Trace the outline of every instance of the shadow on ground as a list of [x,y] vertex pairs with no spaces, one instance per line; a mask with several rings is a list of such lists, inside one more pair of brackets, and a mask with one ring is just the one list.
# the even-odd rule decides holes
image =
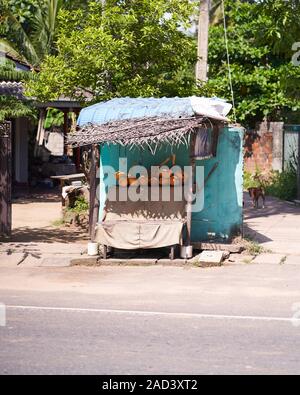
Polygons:
[[244,223],[244,236],[247,240],[248,239],[255,241],[259,243],[264,243],[272,241],[272,239],[255,230],[248,225],[249,224]]
[[30,242],[31,243],[37,242],[50,243],[60,242],[64,243],[83,242],[84,240],[88,240],[88,233],[85,231],[80,229],[60,228],[43,228],[22,227],[14,229],[11,238],[0,239],[1,242],[6,242],[13,243],[11,242],[22,243],[22,242],[26,243]]
[[286,202],[287,201],[282,201],[274,197],[266,196],[266,201],[265,208],[254,209],[252,206],[251,200],[248,193],[244,192],[244,219],[246,220],[254,218],[267,217],[278,215],[290,214],[295,215],[300,215],[300,207],[296,206],[292,203]]
[[[265,243],[273,241],[275,240],[267,235],[275,229],[282,226],[283,221],[288,218],[291,222],[291,218],[295,218],[295,224],[298,220],[300,226],[300,208],[292,203],[286,202],[270,196],[266,196],[266,201],[265,208],[261,208],[256,209],[252,207],[252,203],[248,193],[244,192],[244,236],[252,239],[260,243]],[[265,229],[263,233],[261,233],[261,229]]]
[[55,191],[47,192],[39,192],[24,194],[26,193],[15,194],[13,195],[12,200],[13,203],[22,204],[27,204],[41,202],[60,202],[61,200],[61,194],[59,191],[53,190]]

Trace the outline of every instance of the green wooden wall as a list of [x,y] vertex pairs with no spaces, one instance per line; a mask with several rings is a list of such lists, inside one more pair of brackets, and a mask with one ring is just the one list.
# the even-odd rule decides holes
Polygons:
[[[196,166],[204,166],[205,178],[217,161],[218,165],[207,182],[204,192],[204,207],[202,211],[193,213],[192,220],[192,241],[199,241],[209,240],[216,241],[225,241],[236,235],[240,234],[242,225],[243,179],[243,129],[236,127],[228,127],[221,130],[219,140],[217,154],[216,158],[200,161],[196,161]],[[149,150],[143,150],[135,148],[131,150],[117,145],[105,145],[101,147],[100,180],[100,208],[99,217],[101,217],[107,189],[111,184],[109,177],[104,178],[103,171],[103,166],[111,165],[115,170],[119,170],[119,157],[127,157],[128,163],[128,167],[141,164],[148,168],[152,165],[158,165],[166,158],[172,154],[176,154],[176,164],[183,166],[189,164],[189,150],[185,144],[178,147],[171,147],[164,143],[153,156]]]

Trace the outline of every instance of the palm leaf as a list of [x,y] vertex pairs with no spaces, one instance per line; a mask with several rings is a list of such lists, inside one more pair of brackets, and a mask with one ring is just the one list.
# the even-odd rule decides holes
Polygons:
[[7,37],[6,42],[10,43],[11,47],[15,49],[18,48],[17,52],[26,60],[28,64],[33,65],[38,64],[39,59],[30,38],[20,22],[17,18],[11,11],[5,1],[1,0],[0,3],[2,15],[2,18],[4,18],[8,26],[9,32],[9,40]]
[[26,60],[13,44],[7,40],[3,38],[0,38],[0,52],[3,52],[23,62],[26,62]]
[[56,30],[57,24],[57,17],[58,13],[61,8],[62,4],[62,0],[46,0],[47,5],[43,10],[42,8],[38,9],[33,22],[33,27],[32,40],[37,50],[39,57],[42,58],[46,55],[51,53],[53,49],[52,47]]
[[223,17],[222,6],[222,0],[216,0],[212,2],[210,12],[210,24],[212,25],[216,25],[222,22]]

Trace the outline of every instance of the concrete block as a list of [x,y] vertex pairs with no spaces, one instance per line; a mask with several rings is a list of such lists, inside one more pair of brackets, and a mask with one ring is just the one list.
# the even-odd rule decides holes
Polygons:
[[128,266],[151,266],[156,264],[157,263],[157,259],[149,258],[133,258],[129,259],[111,258],[109,259],[100,259],[99,261],[100,265],[117,265],[123,266],[121,265]]
[[184,259],[174,259],[172,260],[165,258],[161,259],[160,258],[157,262],[157,265],[168,266],[181,266],[186,265],[190,262],[188,260]]
[[71,258],[69,257],[62,257],[52,256],[54,257],[49,257],[41,259],[41,262],[36,266],[45,267],[66,267],[70,266],[71,262]]
[[243,246],[236,244],[223,243],[205,242],[194,242],[193,245],[194,249],[202,250],[221,251],[227,251],[230,253],[240,253],[245,249]]
[[203,251],[202,253],[197,256],[197,259],[199,264],[220,265],[223,260],[223,255],[224,257],[223,251]]
[[100,257],[96,256],[95,257],[91,257],[87,256],[88,257],[81,257],[73,259],[73,257],[70,261],[70,266],[93,266],[100,265]]

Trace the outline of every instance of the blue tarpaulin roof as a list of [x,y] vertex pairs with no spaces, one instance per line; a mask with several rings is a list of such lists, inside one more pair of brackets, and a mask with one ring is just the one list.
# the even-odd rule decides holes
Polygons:
[[195,113],[192,107],[190,98],[127,98],[116,98],[106,102],[102,102],[85,108],[81,110],[78,120],[78,125],[82,126],[88,123],[100,124],[104,124],[108,122],[128,119],[148,117],[174,117],[193,116]]
[[226,117],[232,106],[222,99],[191,96],[186,98],[116,98],[106,102],[102,102],[82,109],[77,122],[79,127],[76,131],[68,136],[68,143],[75,147],[91,144],[109,142],[125,144],[141,143],[157,142],[158,140],[177,141],[183,136],[201,125],[205,124],[207,118],[224,122],[229,122]]

